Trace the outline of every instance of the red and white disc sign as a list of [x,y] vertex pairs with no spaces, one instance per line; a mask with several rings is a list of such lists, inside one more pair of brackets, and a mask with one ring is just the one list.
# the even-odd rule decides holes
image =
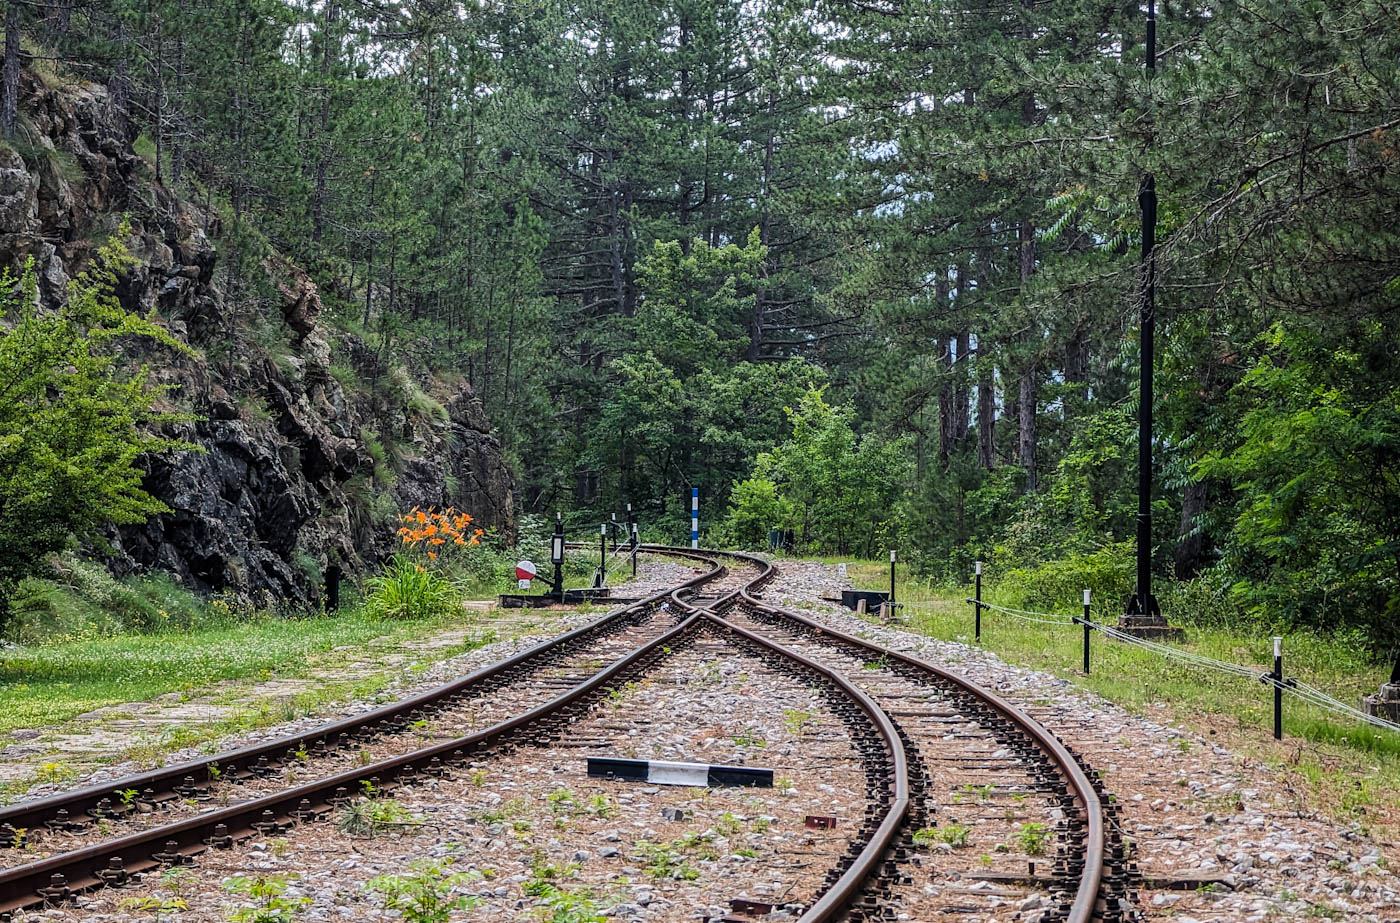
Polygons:
[[537,568],[535,564],[528,560],[518,561],[515,567],[515,574],[518,580],[533,580],[537,575]]

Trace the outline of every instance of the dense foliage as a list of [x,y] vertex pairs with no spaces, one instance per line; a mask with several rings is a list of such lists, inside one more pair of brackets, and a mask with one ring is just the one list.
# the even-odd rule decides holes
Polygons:
[[926,570],[961,578],[976,557],[1045,577],[1087,572],[1119,592],[1134,515],[1138,182],[1152,172],[1161,201],[1156,567],[1197,582],[1196,609],[1306,624],[1366,626],[1378,644],[1393,641],[1400,593],[1400,366],[1394,354],[1400,239],[1396,226],[1400,37],[1378,0],[1162,5],[1157,76],[1144,76],[1143,7],[1106,0],[998,0],[973,8],[927,0],[786,2],[494,0],[470,5],[212,0],[80,0],[8,7],[28,46],[69,72],[102,81],[142,130],[159,179],[224,211],[227,284],[235,291],[258,246],[274,246],[313,270],[339,324],[420,367],[465,375],[515,459],[525,509],[611,511],[631,501],[654,536],[684,534],[690,485],[731,540],[762,545],[772,528],[791,528],[808,548],[852,554],[898,545]]
[[122,244],[129,231],[125,226],[101,250],[96,264],[71,282],[66,303],[56,311],[40,310],[33,268],[28,266],[19,280],[0,272],[0,625],[6,620],[8,599],[19,581],[49,555],[64,548],[73,533],[88,534],[109,523],[133,523],[165,508],[142,490],[142,473],[135,463],[143,454],[178,447],[178,443],[155,433],[160,424],[181,419],[158,408],[163,390],[152,383],[145,369],[120,362],[122,341],[147,340],[169,349],[184,349],[155,321],[126,312],[113,295],[117,272],[130,260]]

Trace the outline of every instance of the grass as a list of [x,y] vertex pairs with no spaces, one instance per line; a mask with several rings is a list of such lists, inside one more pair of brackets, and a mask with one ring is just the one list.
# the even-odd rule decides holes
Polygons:
[[391,643],[419,638],[427,628],[447,629],[463,619],[439,619],[429,626],[354,613],[332,618],[265,618],[228,626],[167,633],[126,635],[11,649],[0,655],[0,732],[59,723],[100,707],[135,701],[145,701],[170,692],[186,692],[227,680],[304,676],[342,660],[356,659],[362,652],[354,651],[328,656],[334,647],[363,645],[383,636]]
[[[425,618],[405,620],[355,604],[331,618],[270,613],[197,598],[160,576],[118,582],[96,565],[70,558],[51,580],[27,581],[10,637],[22,643],[0,650],[0,736],[18,729],[61,726],[97,709],[178,693],[183,702],[195,697],[228,710],[228,716],[211,722],[157,727],[135,739],[117,756],[154,764],[173,749],[206,744],[225,735],[318,713],[328,703],[344,699],[378,700],[391,682],[414,677],[432,661],[451,657],[496,639],[480,613],[454,607]],[[403,652],[406,645],[433,633],[481,627],[456,644],[416,653],[396,665],[382,664],[367,675],[359,668],[340,680],[336,673],[351,663]],[[508,616],[511,634],[551,631],[555,613],[522,610]],[[248,685],[274,679],[311,679],[308,688],[279,696],[249,694]],[[53,780],[77,772],[59,761],[48,770]],[[27,787],[32,778],[0,786],[0,796]],[[80,721],[61,731],[82,731]]]
[[[983,611],[981,645],[1013,664],[1051,673],[1160,723],[1180,722],[1203,733],[1220,733],[1235,748],[1305,781],[1316,805],[1365,827],[1396,829],[1400,822],[1400,733],[1366,727],[1284,696],[1284,742],[1272,741],[1273,692],[1262,683],[1184,664],[1139,647],[1092,636],[1090,674],[1082,674],[1082,628],[1026,622],[1001,613]],[[1343,702],[1355,703],[1359,695],[1373,693],[1388,677],[1389,664],[1377,663],[1363,648],[1349,639],[1296,630],[1283,636],[1284,674],[1317,687]],[[973,644],[974,628],[970,589],[947,589],[910,576],[901,567],[896,583],[896,599],[904,604],[908,630],[937,639]],[[1272,667],[1272,638],[1235,628],[1193,626],[1189,612],[1167,612],[1169,619],[1187,630],[1181,649],[1268,672]],[[854,587],[888,589],[889,561],[846,562]],[[1097,602],[1090,613],[1094,620],[1116,620],[1117,611]],[[984,600],[998,602],[994,575],[984,577]],[[1058,615],[1082,615],[1078,600],[1065,600]]]

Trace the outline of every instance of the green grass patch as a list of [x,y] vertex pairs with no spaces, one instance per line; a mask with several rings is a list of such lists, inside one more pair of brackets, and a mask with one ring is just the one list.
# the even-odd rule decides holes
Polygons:
[[96,708],[132,701],[145,701],[170,692],[185,692],[226,680],[296,677],[333,665],[340,656],[325,657],[335,646],[362,646],[384,636],[389,644],[420,638],[426,630],[461,624],[461,618],[409,623],[352,612],[338,617],[310,618],[267,617],[229,626],[58,642],[6,650],[0,658],[0,734],[19,728],[56,724]]

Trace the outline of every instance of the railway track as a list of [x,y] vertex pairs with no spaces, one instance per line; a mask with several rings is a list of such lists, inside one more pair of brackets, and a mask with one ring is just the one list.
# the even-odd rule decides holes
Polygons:
[[[817,657],[850,675],[893,719],[911,767],[911,796],[898,838],[886,844],[881,863],[872,862],[856,886],[833,885],[826,895],[845,907],[845,919],[856,921],[889,919],[901,912],[916,920],[965,912],[986,913],[986,894],[954,887],[920,887],[934,876],[974,875],[995,885],[999,904],[1012,894],[1026,898],[1020,904],[1043,911],[1046,919],[1118,921],[1131,918],[1130,870],[1125,851],[1097,785],[1070,751],[1037,721],[994,694],[936,666],[831,629],[806,616],[763,603],[762,588],[775,575],[770,569],[758,580],[710,606],[736,631],[763,635],[795,652]],[[971,830],[1004,848],[997,872],[950,860],[956,849],[937,856],[926,848],[933,843],[962,844]],[[1039,854],[1049,851],[1041,835],[1053,835],[1054,853],[1037,865]],[[760,559],[731,553],[725,557],[753,565]],[[1020,847],[1022,868],[1013,867],[1016,858],[1008,840]],[[1030,820],[1037,805],[1045,821]],[[1050,897],[1042,906],[1035,901],[1044,890]]]
[[[29,857],[17,847],[43,842],[64,850],[59,856],[0,870],[0,921],[18,910],[108,883],[122,883],[133,871],[180,862],[214,843],[220,844],[306,811],[300,802],[275,793],[257,798],[253,789],[285,788],[288,769],[305,779],[324,769],[319,781],[294,786],[310,797],[326,779],[341,780],[324,794],[339,803],[364,780],[399,772],[434,771],[456,751],[438,738],[454,716],[471,725],[500,708],[473,708],[473,703],[497,693],[524,697],[578,685],[575,676],[599,673],[593,662],[608,653],[637,650],[638,642],[676,624],[669,612],[669,588],[435,689],[300,733],[0,809],[0,860]],[[709,566],[676,588],[693,589],[725,576],[727,570],[712,556],[681,549],[647,549]],[[430,731],[386,747],[396,752],[389,758],[348,769],[369,748],[410,731]],[[97,862],[87,856],[110,842],[120,844]],[[255,817],[244,817],[249,804],[262,804]],[[163,840],[150,832],[168,829],[172,834]],[[134,832],[113,838],[110,833],[121,828]],[[229,789],[249,789],[229,797]]]
[[[1016,878],[1026,892],[1050,890],[1046,919],[1122,919],[1112,897],[1101,894],[1105,861],[1103,805],[1092,783],[1066,749],[1034,721],[989,693],[929,664],[878,648],[761,601],[762,588],[777,575],[772,565],[752,556],[651,546],[645,550],[708,563],[710,569],[677,586],[427,694],[297,736],[9,809],[0,814],[0,824],[39,823],[53,832],[52,845],[72,845],[58,856],[0,871],[0,920],[23,908],[58,902],[95,887],[126,884],[136,873],[189,862],[193,856],[254,836],[270,836],[325,817],[353,799],[366,782],[381,793],[448,776],[469,760],[557,742],[602,696],[697,643],[721,640],[818,689],[861,755],[866,810],[819,886],[796,905],[801,923],[907,918],[958,911],[949,901],[929,900],[918,884],[947,867],[933,867],[924,839],[928,830],[948,829],[952,778],[967,778],[968,759],[986,762],[991,789],[1018,798],[1019,811],[1040,810],[1057,837],[1048,875],[1031,869]],[[136,818],[111,809],[135,785],[154,816],[165,822],[192,802],[201,806],[188,816],[117,836],[93,835]],[[434,732],[367,765],[345,768],[345,755],[359,752],[369,736],[391,738],[426,722]],[[339,768],[329,756],[318,778],[289,785],[284,770],[304,763],[308,745],[315,751],[341,750]],[[507,688],[527,693],[480,710],[472,724],[444,722],[482,693]],[[230,780],[210,783],[209,766],[241,777],[245,800],[211,808],[208,799]],[[963,819],[991,825],[996,820],[973,816],[959,807]]]

